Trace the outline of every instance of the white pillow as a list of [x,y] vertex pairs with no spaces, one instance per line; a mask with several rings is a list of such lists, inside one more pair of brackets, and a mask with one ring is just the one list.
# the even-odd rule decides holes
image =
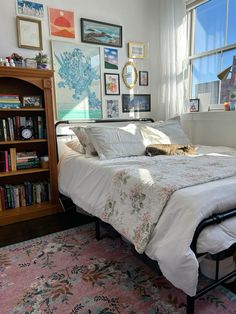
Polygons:
[[145,151],[145,146],[143,142],[143,138],[140,130],[136,124],[130,124],[124,127],[95,127],[87,128],[86,131],[100,158],[101,159],[108,159],[131,156],[144,155]]
[[68,147],[77,152],[81,154],[85,154],[85,150],[84,148],[78,139],[74,139],[65,143]]
[[191,142],[181,127],[180,122],[176,119],[170,119],[170,120],[158,122],[155,122],[147,126],[140,126],[141,132],[144,138],[144,141],[145,145],[154,144],[177,144],[186,145],[191,144]]
[[89,139],[89,138],[86,131],[87,126],[77,126],[69,128],[74,132],[82,146],[83,146],[84,150],[84,152],[87,156],[92,155],[97,155],[96,149],[95,148]]

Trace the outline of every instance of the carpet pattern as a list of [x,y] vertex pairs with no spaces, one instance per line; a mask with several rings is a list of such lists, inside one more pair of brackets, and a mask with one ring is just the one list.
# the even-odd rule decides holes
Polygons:
[[[0,293],[1,297],[0,308],[0,314],[27,314],[31,313],[62,314],[114,314],[118,313],[125,314],[162,314],[173,313],[180,314],[185,313],[186,307],[185,303],[186,299],[185,294],[175,288],[166,280],[162,277],[158,276],[140,260],[132,254],[131,247],[119,239],[113,239],[105,238],[99,241],[95,240],[94,224],[89,224],[14,245],[9,246],[0,249]],[[222,287],[218,287],[196,302],[196,314],[236,313],[236,295]]]

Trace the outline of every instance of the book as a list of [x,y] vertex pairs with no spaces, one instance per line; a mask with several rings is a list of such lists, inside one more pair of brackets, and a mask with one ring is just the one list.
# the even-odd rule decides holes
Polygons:
[[3,123],[3,119],[0,119],[0,141],[4,141],[4,136]]
[[0,92],[0,99],[12,99],[19,100],[19,95],[15,94],[1,94]]
[[16,171],[17,167],[16,169],[16,148],[10,148],[10,153],[11,167],[11,171]]
[[0,151],[0,172],[5,172],[6,171],[5,160],[5,151]]
[[4,118],[2,121],[3,127],[4,141],[7,141],[7,130],[6,121]]
[[5,171],[8,172],[9,172],[9,155],[7,149],[5,152]]

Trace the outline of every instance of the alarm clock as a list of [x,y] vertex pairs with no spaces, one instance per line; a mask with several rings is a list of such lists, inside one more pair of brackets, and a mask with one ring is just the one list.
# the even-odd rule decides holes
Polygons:
[[32,138],[33,134],[32,128],[28,126],[24,127],[23,126],[20,130],[20,135],[23,140],[28,140]]

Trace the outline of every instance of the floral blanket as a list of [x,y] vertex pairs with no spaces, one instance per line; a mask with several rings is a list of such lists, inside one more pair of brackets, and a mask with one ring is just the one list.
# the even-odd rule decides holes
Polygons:
[[112,226],[127,239],[132,242],[139,253],[143,253],[148,243],[152,233],[172,193],[179,189],[230,177],[236,175],[236,155],[226,156],[218,156],[204,155],[202,156],[161,156],[149,158],[148,162],[129,164],[125,167],[114,174],[108,197],[101,218]]

